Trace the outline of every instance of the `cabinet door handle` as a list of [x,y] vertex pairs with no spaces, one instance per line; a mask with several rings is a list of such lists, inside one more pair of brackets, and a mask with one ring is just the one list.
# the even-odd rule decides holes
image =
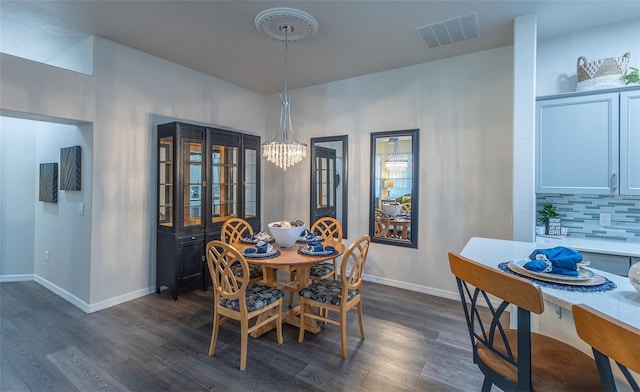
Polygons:
[[610,187],[613,192],[617,190],[616,177],[616,173],[613,173],[611,177],[611,185]]
[[197,238],[194,236],[192,236],[191,239],[194,240]]

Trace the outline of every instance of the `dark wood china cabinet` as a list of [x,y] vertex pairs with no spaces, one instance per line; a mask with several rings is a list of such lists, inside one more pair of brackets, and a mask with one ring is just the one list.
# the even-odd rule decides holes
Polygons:
[[180,288],[201,283],[203,291],[207,287],[209,278],[205,258],[205,247],[207,242],[220,238],[221,227],[225,220],[237,216],[248,221],[256,232],[260,230],[260,159],[259,155],[260,137],[216,128],[177,122],[158,125],[158,167],[157,196],[158,208],[156,292],[160,293],[164,286],[171,290],[172,298],[176,300]]

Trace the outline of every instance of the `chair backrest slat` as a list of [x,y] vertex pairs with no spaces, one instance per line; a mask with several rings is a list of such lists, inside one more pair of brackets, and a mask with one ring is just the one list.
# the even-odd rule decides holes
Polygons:
[[322,237],[328,238],[332,238],[341,243],[343,236],[343,231],[340,222],[336,219],[332,217],[322,217],[315,221],[311,227],[310,230],[312,233],[319,232]]
[[[213,285],[214,295],[233,300],[239,297],[241,306],[246,305],[244,298],[245,292],[249,282],[250,273],[248,264],[246,260],[239,251],[227,244],[221,241],[214,240],[208,243],[206,252],[207,263]],[[241,267],[242,272],[242,276],[236,276],[230,266],[238,262]]]
[[221,229],[221,241],[228,243],[234,243],[240,241],[244,237],[253,235],[253,230],[250,224],[246,221],[242,219],[238,218],[231,218],[225,221]]
[[[342,280],[343,290],[355,290],[361,288],[370,242],[370,238],[368,235],[364,235],[354,241],[344,254],[341,262],[340,273],[340,279]],[[347,268],[351,261],[351,269],[347,273]]]
[[[613,381],[609,359],[615,361],[618,365],[640,374],[640,329],[634,327],[624,323],[586,305],[580,304],[571,306],[577,334],[581,339],[592,347],[597,363],[599,353],[605,356],[598,365],[601,379],[604,386],[614,389],[615,385]],[[626,372],[625,376],[633,390],[638,390],[638,383]]]
[[544,304],[540,288],[527,280],[505,272],[484,265],[459,255],[449,253],[450,267],[452,273],[457,277],[479,289],[502,299],[510,303],[523,308],[533,313],[540,314],[544,311]]

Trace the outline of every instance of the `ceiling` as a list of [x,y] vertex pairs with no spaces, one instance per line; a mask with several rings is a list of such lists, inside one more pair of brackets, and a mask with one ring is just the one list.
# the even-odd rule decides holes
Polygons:
[[[11,1],[1,0],[0,5],[0,41],[3,48],[36,51],[42,57],[51,56],[93,35],[119,43],[263,94],[282,91],[284,83],[284,43],[268,37],[256,29],[253,19],[263,10],[274,7],[291,7],[307,12],[317,20],[319,28],[316,34],[307,40],[289,43],[288,54],[288,88],[294,89],[495,48],[513,45],[513,18],[530,14],[536,15],[539,39],[593,27],[640,19],[640,0],[615,1],[564,0],[548,1],[503,0],[499,1],[311,1],[243,1],[239,0],[217,1],[104,1]],[[477,12],[480,38],[431,49],[421,40],[415,29],[422,26]]]

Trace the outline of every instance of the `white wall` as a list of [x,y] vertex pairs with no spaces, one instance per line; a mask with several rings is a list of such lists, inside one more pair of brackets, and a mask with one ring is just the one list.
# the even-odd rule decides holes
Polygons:
[[[155,284],[155,168],[153,153],[155,149],[155,127],[157,123],[179,119],[200,122],[263,135],[266,99],[262,95],[103,39],[95,38],[94,77],[65,70],[0,53],[0,111],[4,114],[18,113],[22,116],[42,119],[47,116],[93,123],[93,162],[91,194],[90,267],[88,311],[100,309],[153,291]],[[81,288],[72,288],[71,295],[83,296]],[[6,241],[7,232],[2,228],[2,244]],[[10,191],[3,185],[3,192]]]
[[513,162],[513,240],[529,242],[534,240],[535,212],[535,195],[534,191],[535,171],[534,159],[535,133],[535,102],[536,62],[531,59],[536,59],[537,41],[537,21],[534,15],[526,15],[518,18],[514,21],[514,78],[513,109],[514,113],[513,134],[513,156],[517,158]]
[[564,35],[541,39],[538,43],[536,95],[543,96],[576,91],[577,81],[577,61],[580,56],[584,56],[588,62],[604,58],[616,56],[623,56],[626,52],[630,52],[631,56],[629,65],[640,69],[640,19],[625,23],[605,26],[593,29],[579,31]]
[[37,184],[34,180],[39,175],[34,164],[34,153],[36,134],[34,127],[24,126],[28,122],[0,117],[0,276],[6,279],[16,279],[22,275],[32,275],[34,271],[34,254],[33,250],[35,233],[35,205],[38,199],[38,191]]
[[[91,125],[78,126],[31,121],[32,126],[36,129],[36,138],[34,147],[35,159],[31,163],[37,172],[40,163],[58,162],[58,182],[60,182],[60,149],[73,146],[81,146],[81,191],[60,190],[58,185],[58,203],[35,202],[35,235],[33,248],[34,260],[34,273],[49,286],[53,286],[72,302],[85,306],[89,303],[90,297],[89,279],[91,264],[90,254],[91,244],[91,212],[92,132]],[[79,204],[84,206],[84,215],[79,214]],[[38,185],[38,175],[31,179]],[[48,250],[49,256],[47,261],[45,255]]]
[[[512,151],[512,48],[507,47],[456,58],[409,67],[297,90],[292,93],[292,120],[296,134],[305,142],[311,137],[349,134],[349,230],[347,243],[368,232],[370,132],[420,128],[420,209],[418,250],[372,243],[366,270],[368,279],[448,296],[456,290],[448,265],[447,252],[460,250],[471,236],[482,236],[511,239]],[[309,206],[309,177],[310,163],[308,159],[285,172],[272,170],[273,165],[267,164],[266,178],[279,178],[280,183],[269,185],[272,191],[283,188],[280,199],[264,198],[266,221],[308,216]],[[278,96],[270,96],[268,114],[278,113]],[[268,116],[268,129],[276,129],[278,116]]]

